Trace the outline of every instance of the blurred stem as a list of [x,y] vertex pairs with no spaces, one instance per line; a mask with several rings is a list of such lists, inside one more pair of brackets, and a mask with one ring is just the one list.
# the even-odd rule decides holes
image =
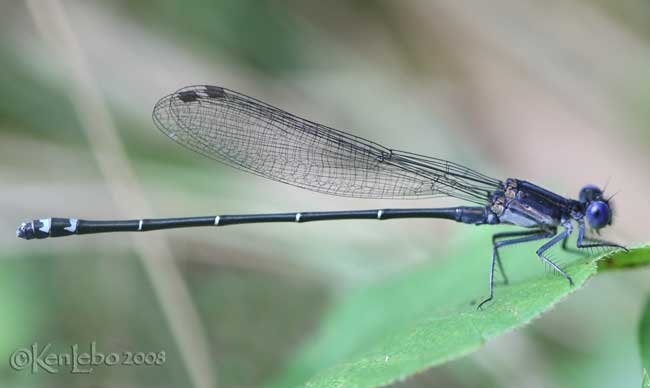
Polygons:
[[643,373],[643,387],[650,387],[650,380],[648,376],[650,373],[650,294],[646,300],[645,306],[641,314],[641,319],[639,325],[639,341],[641,362]]
[[[88,67],[84,52],[69,22],[63,5],[57,0],[45,2],[28,0],[27,5],[38,30],[52,49],[65,59],[70,74],[71,98],[89,144],[104,178],[114,203],[120,216],[128,216],[132,208],[147,214],[152,214],[152,210],[144,196],[128,160],[124,147],[96,83]],[[206,335],[186,284],[174,262],[169,245],[162,235],[151,234],[144,239],[137,235],[133,237],[135,247],[148,275],[176,342],[193,385],[198,388],[216,387],[216,380],[210,364],[211,359]]]

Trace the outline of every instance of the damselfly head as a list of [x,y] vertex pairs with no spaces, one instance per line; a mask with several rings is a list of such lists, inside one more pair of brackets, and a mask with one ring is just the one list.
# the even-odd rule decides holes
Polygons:
[[612,223],[612,209],[609,203],[609,200],[604,198],[602,189],[594,185],[586,185],[581,190],[579,196],[579,201],[585,205],[585,216],[590,227],[596,231]]

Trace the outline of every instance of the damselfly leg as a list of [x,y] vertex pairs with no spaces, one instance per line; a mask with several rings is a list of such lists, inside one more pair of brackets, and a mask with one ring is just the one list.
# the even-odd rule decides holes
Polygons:
[[[540,229],[532,229],[534,230],[518,231],[514,231],[495,233],[492,237],[492,241],[493,247],[496,251],[496,261],[503,278],[505,285],[509,282],[504,270],[498,249],[497,240],[505,238],[514,237],[518,237],[529,236],[539,234],[544,231]],[[516,244],[518,242],[514,242],[512,245]],[[509,243],[504,245],[510,245]]]
[[556,264],[551,260],[544,255],[544,253],[553,246],[560,242],[569,237],[573,230],[573,226],[569,220],[561,225],[566,229],[558,234],[539,248],[536,253],[540,259],[550,266],[556,271],[561,274],[564,278],[568,280],[570,285],[573,285],[573,281],[571,277]]
[[519,232],[526,235],[522,236],[518,234],[514,234],[518,232],[509,232],[500,233],[500,235],[495,238],[503,237],[507,237],[502,235],[508,233],[513,233],[515,236],[521,236],[508,240],[494,242],[491,262],[489,282],[489,297],[480,303],[477,308],[479,309],[486,303],[493,299],[494,277],[495,262],[497,261],[498,252],[498,248],[510,245],[538,240],[550,237],[555,233],[552,231],[546,231],[539,229],[534,230]]
[[627,248],[621,245],[601,240],[595,240],[595,242],[584,242],[585,238],[584,233],[585,235],[585,225],[582,220],[578,222],[578,235],[576,247],[581,249],[588,248],[606,247],[619,248],[629,252]]

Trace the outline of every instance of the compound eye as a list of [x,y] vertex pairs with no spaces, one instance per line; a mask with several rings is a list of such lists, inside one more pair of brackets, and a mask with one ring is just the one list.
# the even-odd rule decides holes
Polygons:
[[588,224],[594,229],[599,229],[609,224],[611,217],[611,212],[608,204],[602,201],[592,201],[588,206],[586,210],[586,216]]
[[584,203],[593,201],[598,200],[602,198],[603,193],[601,189],[594,185],[585,185],[581,190],[579,194],[579,200]]

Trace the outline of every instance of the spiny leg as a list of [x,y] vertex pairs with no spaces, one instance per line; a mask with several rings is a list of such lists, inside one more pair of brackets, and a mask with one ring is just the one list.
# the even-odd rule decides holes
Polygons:
[[[563,251],[575,254],[580,254],[584,255],[585,253],[584,251],[576,247],[569,246],[568,244],[570,237],[569,235],[562,240],[561,248]],[[591,239],[587,239],[588,242]]]
[[568,280],[570,285],[573,285],[573,281],[571,277],[556,264],[551,260],[546,257],[542,254],[554,245],[563,240],[569,237],[573,230],[573,227],[570,221],[565,222],[561,225],[566,229],[559,234],[558,234],[539,248],[536,252],[539,258],[552,267],[556,271]]
[[619,248],[629,252],[627,248],[623,246],[618,244],[605,241],[597,240],[593,243],[585,243],[583,242],[585,231],[585,225],[583,220],[578,220],[578,235],[577,242],[576,246],[581,249],[585,248],[608,247]]
[[[546,232],[541,229],[532,229],[534,230],[518,231],[513,231],[496,233],[492,236],[492,240],[493,248],[495,248],[496,240],[509,237],[520,237],[534,235]],[[504,284],[508,284],[508,279],[505,273],[500,256],[498,249],[496,251],[496,261],[504,281]]]
[[[540,230],[536,231],[529,231],[532,232],[536,232],[535,234],[503,241],[496,242],[493,244],[493,248],[490,272],[490,278],[489,286],[490,294],[488,298],[484,300],[478,305],[477,309],[479,309],[486,303],[493,299],[493,292],[494,284],[493,280],[494,276],[494,270],[496,259],[497,261],[498,248],[508,245],[516,244],[521,243],[538,240],[550,237],[554,234],[554,231],[543,231]],[[509,233],[515,233],[514,231]]]

